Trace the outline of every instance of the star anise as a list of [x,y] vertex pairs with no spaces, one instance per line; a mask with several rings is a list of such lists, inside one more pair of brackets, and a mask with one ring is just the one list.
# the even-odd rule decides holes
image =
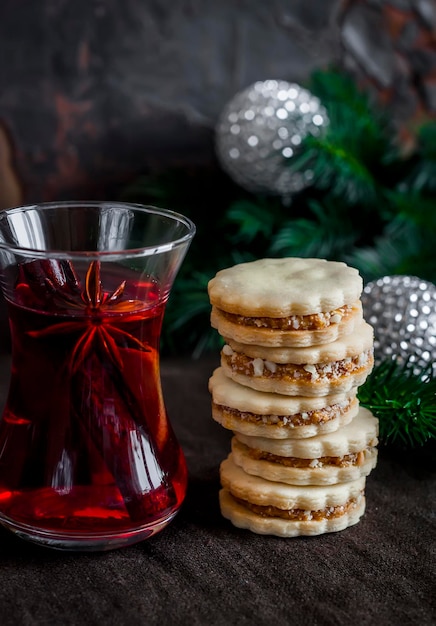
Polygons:
[[43,278],[44,285],[50,291],[53,302],[63,308],[83,310],[83,315],[72,321],[60,322],[41,330],[29,331],[29,335],[36,338],[68,333],[80,333],[70,358],[70,369],[74,374],[87,357],[95,350],[103,351],[117,368],[123,369],[123,362],[120,352],[120,344],[125,347],[149,352],[148,346],[135,337],[130,333],[110,323],[111,317],[108,313],[130,313],[123,322],[130,323],[143,319],[143,315],[132,315],[133,311],[143,309],[143,303],[139,300],[123,299],[126,281],[122,282],[113,292],[104,292],[101,280],[101,265],[99,260],[91,262],[86,273],[84,290],[71,264],[50,264],[49,271]]

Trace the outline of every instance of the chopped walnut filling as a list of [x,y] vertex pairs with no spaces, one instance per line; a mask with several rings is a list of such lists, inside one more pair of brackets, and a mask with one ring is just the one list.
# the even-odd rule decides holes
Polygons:
[[357,498],[352,498],[343,505],[326,507],[320,510],[315,510],[293,509],[287,510],[272,506],[267,506],[254,504],[239,498],[232,493],[231,494],[238,504],[250,510],[254,513],[263,517],[272,517],[284,519],[290,521],[319,521],[325,519],[337,518],[348,513],[358,506],[363,496],[363,490]]
[[329,456],[325,456],[313,459],[308,458],[286,457],[281,456],[257,449],[250,448],[241,442],[238,443],[250,457],[256,460],[262,460],[279,464],[287,467],[300,468],[305,468],[317,469],[327,465],[334,466],[342,468],[352,466],[362,466],[367,459],[368,453],[372,451],[373,447],[369,446],[364,450],[358,452],[337,457]]
[[262,328],[266,328],[283,331],[290,330],[317,330],[326,328],[333,324],[337,324],[344,318],[349,316],[353,309],[351,305],[345,305],[332,311],[308,315],[293,315],[285,317],[248,317],[236,314],[229,313],[219,308],[221,314],[234,324]]
[[333,380],[348,374],[355,373],[371,364],[373,359],[373,352],[372,348],[356,356],[329,363],[309,364],[275,363],[259,358],[252,358],[242,353],[235,352],[227,343],[222,349],[222,357],[233,371],[249,376],[290,380],[298,380],[302,382],[311,382]]
[[346,400],[342,403],[329,406],[320,409],[303,412],[285,416],[281,415],[268,414],[262,415],[246,411],[242,411],[229,407],[213,403],[214,407],[222,413],[223,417],[228,419],[234,418],[253,423],[261,423],[281,427],[285,426],[291,428],[312,424],[322,424],[343,415],[350,407],[355,398],[351,398]]

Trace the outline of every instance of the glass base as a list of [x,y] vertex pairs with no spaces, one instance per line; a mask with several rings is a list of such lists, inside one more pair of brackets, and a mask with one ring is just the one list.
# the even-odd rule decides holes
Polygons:
[[0,524],[20,538],[39,545],[57,550],[83,552],[101,552],[130,546],[150,538],[160,532],[170,523],[177,513],[177,510],[165,518],[129,531],[103,534],[61,532],[36,528],[0,517]]

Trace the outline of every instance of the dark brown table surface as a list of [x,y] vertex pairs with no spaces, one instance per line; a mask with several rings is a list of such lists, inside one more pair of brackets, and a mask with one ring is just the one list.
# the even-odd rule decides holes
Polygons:
[[[230,434],[212,420],[207,381],[218,360],[214,356],[195,361],[188,359],[163,359],[161,368],[167,407],[172,422],[186,455],[190,474],[188,494],[182,509],[169,527],[152,539],[128,548],[102,553],[66,553],[35,546],[0,528],[0,626],[93,624],[98,625],[296,625],[407,625],[432,626],[436,625],[436,473],[406,459],[394,458],[381,449],[378,466],[367,480],[367,512],[356,526],[340,532],[317,537],[288,539],[260,536],[235,528],[221,516],[218,504],[218,464],[229,452]],[[4,401],[7,386],[9,357],[0,358],[0,402]]]

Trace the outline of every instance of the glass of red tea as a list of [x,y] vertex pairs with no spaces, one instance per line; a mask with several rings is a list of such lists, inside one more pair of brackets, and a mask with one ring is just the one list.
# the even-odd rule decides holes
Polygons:
[[159,348],[164,311],[175,278],[194,235],[196,227],[188,218],[167,210],[124,203],[96,202],[59,202],[14,208],[0,212],[0,284],[7,306],[12,346],[10,387],[0,424],[0,523],[22,538],[50,547],[67,550],[106,550],[138,543],[163,529],[178,512],[186,494],[187,472],[184,456],[166,413],[160,377]]

